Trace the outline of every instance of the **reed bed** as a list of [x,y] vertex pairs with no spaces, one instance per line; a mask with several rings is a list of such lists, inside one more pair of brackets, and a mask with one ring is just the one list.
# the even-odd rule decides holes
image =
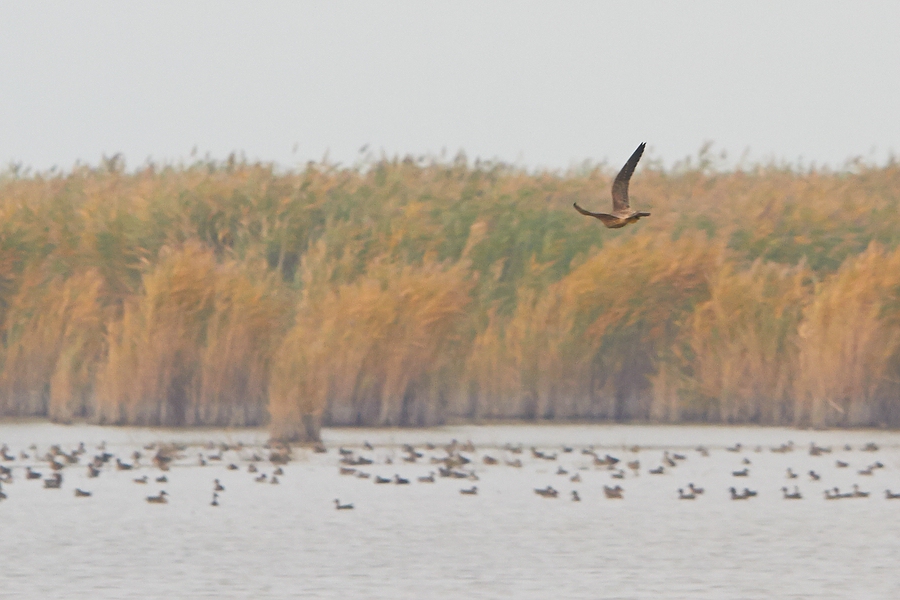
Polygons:
[[494,163],[419,158],[372,160],[353,168],[317,163],[290,172],[234,159],[126,170],[120,158],[63,173],[0,173],[0,413],[110,423],[185,425],[270,425],[276,438],[314,440],[321,425],[428,425],[451,419],[580,419],[802,424],[814,426],[900,425],[900,166],[851,164],[841,173],[770,166],[720,173],[704,153],[670,171],[649,165],[634,176],[632,196],[652,217],[624,230],[606,230],[571,210],[573,200],[592,208],[607,206],[613,171],[594,164],[566,173],[532,173]]

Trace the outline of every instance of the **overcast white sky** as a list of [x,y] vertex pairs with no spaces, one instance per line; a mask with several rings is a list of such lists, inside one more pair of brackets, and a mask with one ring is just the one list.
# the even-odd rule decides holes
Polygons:
[[425,2],[175,1],[57,2],[0,0],[0,163],[19,162],[36,169],[69,168],[78,160],[96,165],[102,155],[123,152],[129,165],[188,159],[193,148],[221,159],[233,150],[287,167],[324,157],[346,164],[356,162],[361,145],[393,155],[466,151],[469,157],[499,159],[528,167],[564,168],[586,160],[620,164],[641,141],[648,141],[648,156],[670,164],[696,152],[706,140],[738,161],[747,150],[749,161],[773,160],[841,166],[851,156],[882,164],[892,151],[900,153],[900,2],[753,1],[749,2]]

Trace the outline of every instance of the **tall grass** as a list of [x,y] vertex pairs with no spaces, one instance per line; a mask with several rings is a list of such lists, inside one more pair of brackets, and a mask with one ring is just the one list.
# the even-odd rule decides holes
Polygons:
[[631,190],[634,202],[654,215],[624,230],[606,230],[570,209],[574,200],[594,209],[608,205],[612,171],[591,165],[569,173],[530,173],[500,164],[413,159],[376,161],[352,169],[317,163],[290,172],[235,160],[147,166],[129,173],[119,159],[61,174],[0,173],[0,413],[113,423],[185,425],[253,425],[267,423],[284,439],[315,439],[322,424],[430,425],[450,419],[577,419],[786,423],[815,425],[900,425],[900,301],[900,257],[900,166],[851,165],[842,173],[761,165],[745,171],[716,172],[705,154],[668,171],[650,165],[637,172]]
[[846,262],[838,272],[820,285],[814,299],[807,309],[799,333],[801,340],[800,366],[796,392],[799,406],[797,421],[804,424],[841,425],[875,425],[896,423],[900,406],[900,272],[900,249],[888,251],[874,244],[863,254]]
[[245,273],[244,268],[233,263],[217,264],[213,252],[193,243],[176,250],[164,248],[160,262],[143,280],[143,293],[126,302],[121,319],[110,326],[108,357],[98,377],[97,408],[99,422],[153,425],[258,425],[267,421],[269,367],[273,352],[289,320],[289,304],[281,298],[279,287]]
[[272,375],[271,411],[277,427],[286,426],[278,437],[292,439],[309,437],[308,428],[297,416],[307,414],[316,419],[323,417],[329,424],[428,425],[438,423],[442,418],[442,396],[448,392],[448,372],[453,370],[453,360],[459,350],[458,326],[469,300],[465,271],[458,266],[449,268],[437,263],[427,263],[418,268],[406,266],[398,271],[391,267],[376,267],[353,283],[319,289],[311,286],[306,289],[297,310],[298,318],[281,345]]
[[773,424],[792,422],[794,413],[793,381],[799,370],[800,339],[798,330],[805,308],[812,296],[810,272],[804,263],[792,267],[763,262],[758,259],[746,270],[736,271],[731,263],[726,265],[710,281],[710,297],[696,306],[692,317],[689,347],[693,377],[687,381],[686,397],[690,399],[682,409],[696,417],[734,423],[749,422]]

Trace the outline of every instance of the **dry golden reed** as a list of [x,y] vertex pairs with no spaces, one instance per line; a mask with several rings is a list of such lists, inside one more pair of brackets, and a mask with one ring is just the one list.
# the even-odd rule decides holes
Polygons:
[[304,439],[310,437],[310,426],[303,417],[339,424],[427,425],[439,422],[441,394],[446,391],[445,371],[458,351],[459,341],[455,332],[469,302],[468,287],[463,268],[431,263],[420,267],[376,268],[353,283],[320,290],[307,289],[297,309],[297,321],[282,343],[272,372],[271,411],[277,436],[286,439]]
[[888,251],[874,244],[861,255],[847,261],[836,274],[820,284],[813,300],[807,308],[799,332],[801,341],[800,366],[795,393],[798,401],[797,422],[801,424],[840,425],[894,423],[900,406],[900,276],[900,249]]
[[653,216],[618,232],[603,229],[571,210],[573,200],[591,208],[607,205],[612,171],[592,164],[567,173],[531,173],[496,163],[426,157],[373,161],[349,169],[322,163],[287,172],[237,159],[126,169],[119,157],[66,173],[0,173],[0,413],[111,423],[236,426],[269,423],[277,438],[313,440],[322,424],[379,425],[433,424],[452,419],[580,419],[773,423],[814,425],[900,425],[900,165],[874,167],[855,162],[839,173],[771,165],[720,173],[706,150],[670,171],[647,164],[632,181],[631,196]]
[[143,293],[125,304],[122,317],[110,327],[108,358],[98,378],[97,401],[98,421],[109,423],[131,423],[147,425],[258,425],[267,422],[269,367],[273,352],[289,321],[289,306],[280,289],[267,277],[255,277],[233,262],[217,263],[212,252],[194,242],[176,250],[165,249],[159,265],[143,279]]

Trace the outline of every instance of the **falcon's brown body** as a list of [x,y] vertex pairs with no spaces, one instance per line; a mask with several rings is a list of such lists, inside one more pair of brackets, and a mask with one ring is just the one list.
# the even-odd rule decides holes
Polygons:
[[607,228],[620,228],[637,221],[642,217],[650,217],[650,212],[640,212],[631,209],[628,196],[628,187],[630,179],[645,147],[645,143],[641,143],[617,175],[612,188],[613,211],[609,214],[591,212],[583,209],[574,202],[574,208],[581,214],[596,218],[602,222]]

